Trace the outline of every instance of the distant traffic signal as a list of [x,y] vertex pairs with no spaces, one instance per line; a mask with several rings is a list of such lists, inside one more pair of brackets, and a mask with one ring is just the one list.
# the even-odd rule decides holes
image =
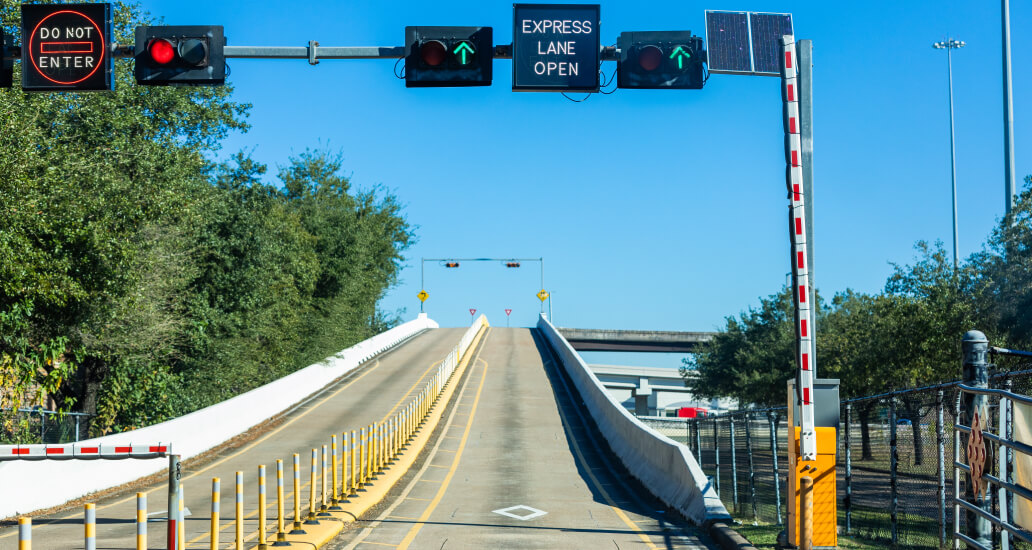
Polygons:
[[7,49],[13,45],[13,37],[4,33],[0,29],[0,88],[11,88],[13,85],[13,59],[7,59]]
[[406,28],[405,77],[407,87],[489,86],[492,82],[493,50],[493,28],[489,27],[411,26]]
[[459,263],[459,262],[454,261],[450,261],[445,263],[445,267],[450,268],[458,268],[460,264]]
[[506,262],[506,267],[509,268],[519,268],[520,266],[520,262]]
[[225,83],[226,67],[224,48],[226,43],[223,26],[138,26],[136,30],[135,55],[135,78],[140,85],[221,85]]
[[618,63],[618,88],[657,89],[702,89],[705,81],[703,63],[704,55],[702,37],[692,36],[691,31],[653,31],[649,32],[623,32],[618,38],[617,47],[620,52]]

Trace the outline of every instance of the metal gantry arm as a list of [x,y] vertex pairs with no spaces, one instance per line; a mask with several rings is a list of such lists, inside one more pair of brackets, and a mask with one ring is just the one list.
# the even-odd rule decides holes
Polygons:
[[[540,266],[540,282],[541,290],[545,290],[544,281],[544,264],[543,257],[533,258],[517,258],[513,257],[507,258],[464,258],[450,257],[448,258],[421,258],[421,289],[425,289],[425,263],[428,262],[539,262]],[[421,300],[420,307],[420,312],[423,313],[423,303]],[[544,313],[544,302],[542,301],[541,308],[541,312]],[[549,297],[549,306],[550,304],[550,295]]]

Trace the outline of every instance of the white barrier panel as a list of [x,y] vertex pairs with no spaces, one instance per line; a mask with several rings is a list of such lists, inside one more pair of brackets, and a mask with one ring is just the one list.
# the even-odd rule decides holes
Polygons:
[[114,445],[83,444],[43,444],[21,445],[0,445],[0,461],[21,460],[31,460],[120,459],[140,459],[164,457],[171,453],[171,447],[169,443]]
[[543,315],[537,325],[553,348],[583,399],[588,412],[593,418],[612,449],[634,477],[663,502],[681,512],[685,517],[699,525],[715,521],[726,521],[732,519],[689,449],[643,424],[607,393],[602,385],[583,360]]
[[[425,329],[438,328],[438,324],[421,313],[418,318],[361,342],[322,361],[270,383],[225,401],[163,423],[135,430],[80,442],[76,446],[85,447],[132,446],[132,442],[149,441],[173,442],[176,451],[184,460],[198,455],[283,412],[376,355]],[[122,461],[95,460],[87,461],[24,461],[0,463],[0,518],[7,518],[58,505],[94,492],[117,486],[168,469],[168,461],[156,460]]]

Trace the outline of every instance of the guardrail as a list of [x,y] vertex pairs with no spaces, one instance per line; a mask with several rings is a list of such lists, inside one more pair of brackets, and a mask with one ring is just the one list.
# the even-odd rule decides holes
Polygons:
[[650,428],[632,415],[611,397],[583,360],[552,324],[542,315],[537,325],[551,345],[579,392],[589,413],[614,452],[633,475],[654,495],[695,523],[701,525],[732,519],[701,469],[696,459],[688,448]]
[[[437,323],[422,314],[416,320],[408,322],[350,347],[322,361],[270,383],[225,401],[163,423],[127,432],[84,441],[83,445],[131,445],[131,441],[175,441],[178,453],[184,460],[202,453],[283,412],[375,356],[424,330],[438,327]],[[0,462],[0,519],[54,506],[164,470],[164,465],[149,461],[116,463],[100,460],[74,463],[63,461],[43,464],[31,462]]]

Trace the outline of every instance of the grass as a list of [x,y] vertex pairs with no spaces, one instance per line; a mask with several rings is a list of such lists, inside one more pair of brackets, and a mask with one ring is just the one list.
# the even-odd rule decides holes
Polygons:
[[[783,526],[774,524],[762,524],[754,526],[749,523],[732,526],[735,530],[745,537],[759,549],[777,549],[777,536],[783,530]],[[839,535],[838,540],[838,548],[854,550],[880,550],[886,548],[885,543],[865,541]]]

